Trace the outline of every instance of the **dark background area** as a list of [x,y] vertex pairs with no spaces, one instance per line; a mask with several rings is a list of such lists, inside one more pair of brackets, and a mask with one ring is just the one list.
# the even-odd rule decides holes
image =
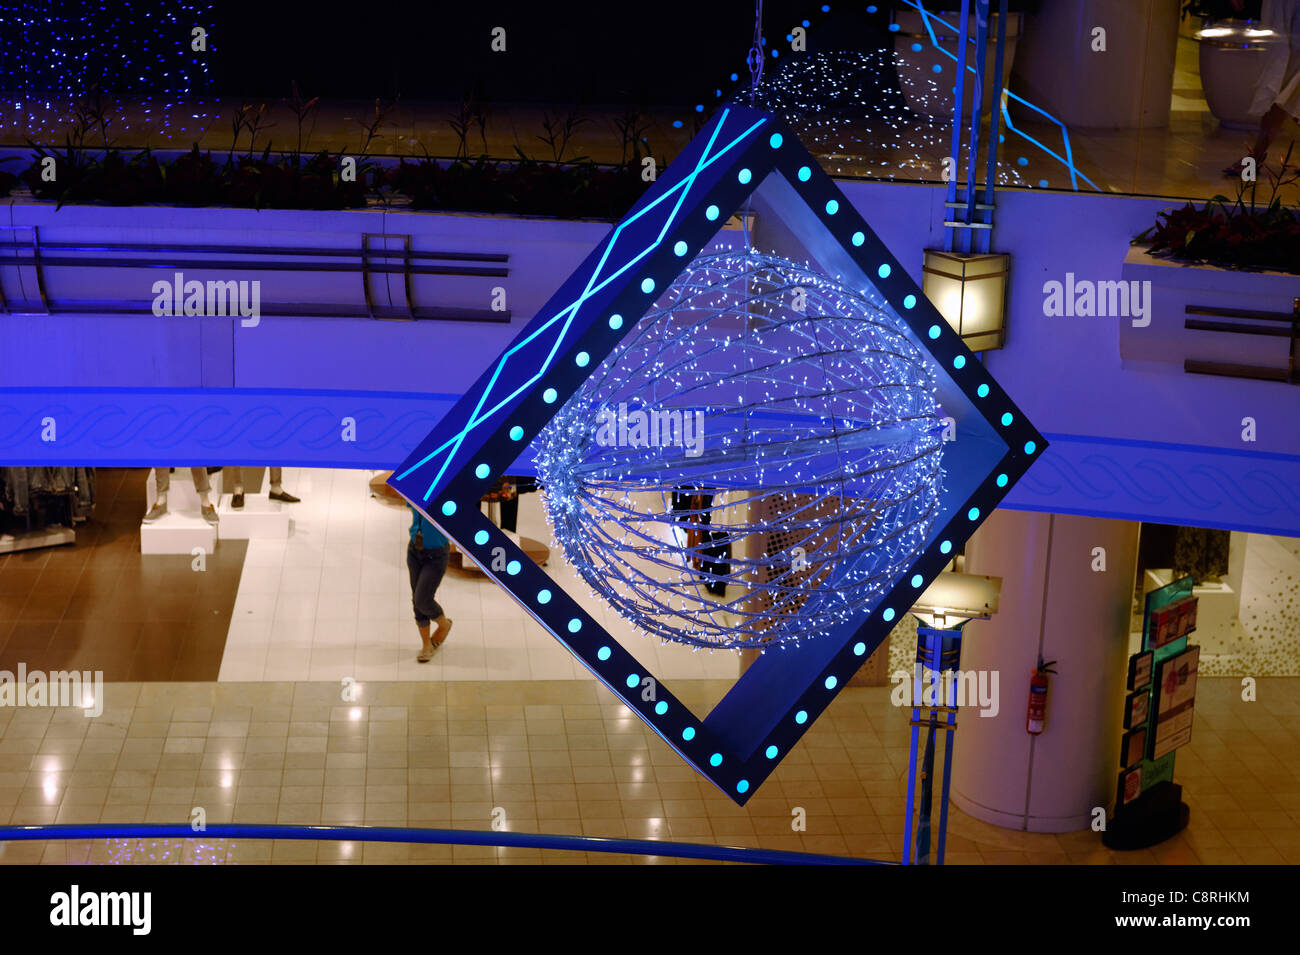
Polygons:
[[[553,4],[531,0],[391,0],[385,3],[311,4],[281,0],[213,0],[211,12],[193,13],[205,3],[167,0],[0,0],[0,91],[33,93],[43,90],[82,94],[93,84],[108,93],[169,95],[187,87],[191,95],[259,99],[287,97],[295,80],[303,97],[458,101],[470,93],[492,102],[545,102],[562,105],[710,106],[722,95],[748,82],[746,59],[753,38],[754,0],[575,0]],[[889,48],[890,0],[823,3],[812,0],[764,0],[765,70],[776,70],[792,56],[786,35],[806,19],[808,52]],[[190,52],[191,29],[198,25],[209,31],[207,52]],[[506,29],[506,52],[491,50],[493,27]],[[1013,0],[1012,9],[1033,10],[1039,0]]]
[[[233,0],[219,4],[214,34],[214,86],[222,95],[283,96],[295,78],[305,96],[458,100],[472,89],[492,101],[545,101],[586,104],[615,103],[691,106],[708,96],[735,71],[747,78],[745,59],[753,38],[753,0],[703,0],[659,3],[625,2],[394,2],[349,16],[312,13],[300,5]],[[765,0],[765,37],[788,51],[785,34],[802,19],[810,19],[809,48],[819,39],[856,43],[882,37],[888,24],[885,4],[875,16],[866,15],[864,2],[826,16],[819,3],[796,0]],[[507,30],[507,52],[491,51],[491,30],[498,25]],[[781,62],[768,58],[768,69]]]

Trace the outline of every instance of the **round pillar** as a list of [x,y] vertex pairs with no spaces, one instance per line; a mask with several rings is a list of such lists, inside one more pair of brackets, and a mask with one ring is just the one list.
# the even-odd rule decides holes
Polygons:
[[[977,708],[964,708],[959,718],[951,792],[952,803],[971,816],[1002,827],[1038,832],[1069,832],[1089,827],[1096,807],[1110,807],[1114,801],[1128,656],[1130,613],[1136,570],[1139,529],[1138,523],[1075,516],[996,510],[966,547],[965,572],[1003,578],[999,609],[990,621],[973,621],[964,628],[961,670],[996,672],[999,686],[997,715],[984,717]],[[1050,682],[1044,731],[1035,737],[1025,730],[1030,680],[1039,659],[1057,661]]]

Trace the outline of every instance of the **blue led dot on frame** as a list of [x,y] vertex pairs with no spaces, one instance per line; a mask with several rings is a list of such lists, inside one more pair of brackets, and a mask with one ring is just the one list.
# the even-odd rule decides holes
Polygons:
[[854,246],[860,246],[864,244],[865,240],[864,232],[858,231],[853,234],[851,241]]
[[886,608],[883,612],[882,616],[885,621],[888,622],[892,621],[895,617],[895,611],[891,608]]
[[810,21],[806,19],[801,21],[802,26],[806,28],[810,27]]
[[524,434],[524,429],[520,426],[516,425],[511,428],[509,432],[510,440],[517,441],[521,440]]
[[742,184],[748,184],[752,178],[752,173],[750,169],[746,168],[742,168],[738,174],[738,181]]
[[873,14],[877,12],[878,8],[876,5],[869,5],[866,9],[866,13]]
[[702,113],[704,110],[704,106],[701,104],[697,104],[694,110],[698,113]]
[[679,129],[683,127],[683,124],[681,120],[674,120],[672,124],[673,128]]
[[582,622],[577,618],[571,618],[567,625],[569,632],[576,633],[582,628]]
[[889,25],[889,32],[901,32],[901,27],[898,23],[893,23]]
[[580,367],[586,367],[590,361],[590,356],[588,352],[582,351],[575,356],[575,363]]
[[720,213],[719,207],[716,205],[709,205],[705,212],[706,218],[710,221],[714,221],[719,217]]
[[966,361],[965,356],[959,355],[954,358],[953,363],[954,368],[958,370],[964,368]]
[[723,758],[720,753],[715,753],[711,755],[709,762],[712,766],[716,767],[722,764]]
[[942,73],[943,69],[942,65],[937,63],[932,66],[932,71],[937,74]]
[[838,680],[834,675],[825,678],[824,685],[827,690],[833,690],[838,684]]
[[1015,418],[1011,412],[1005,412],[1001,417],[1001,424],[1004,426],[1009,426]]
[[941,553],[946,554],[950,553],[952,549],[952,543],[948,540],[944,540],[940,545],[940,549]]
[[980,511],[978,507],[971,507],[968,511],[967,515],[969,520],[974,521],[978,519],[980,515]]
[[915,574],[911,579],[911,585],[915,588],[920,588],[924,581],[922,574]]
[[737,782],[736,787],[737,792],[742,794],[748,791],[750,785],[748,780],[742,779]]
[[1036,443],[1033,441],[1028,441],[1024,446],[1024,452],[1030,455],[1034,454],[1036,450]]
[[913,52],[922,52],[923,48],[922,44],[918,42],[912,44],[911,48]]
[[903,301],[904,307],[909,310],[915,307],[917,300],[915,295],[909,294],[905,296]]
[[657,715],[662,716],[666,714],[668,709],[668,704],[664,701],[660,701],[656,703],[655,712]]
[[878,276],[883,279],[888,278],[892,272],[892,267],[886,263],[879,266],[878,271]]
[[866,647],[865,643],[860,641],[853,646],[853,653],[857,656],[865,655]]
[[806,182],[810,179],[811,175],[810,167],[806,166],[803,166],[798,169],[797,176],[801,182]]
[[779,751],[775,745],[769,745],[764,752],[767,759],[775,759]]
[[783,136],[779,133],[773,133],[769,139],[770,147],[774,149],[780,148],[783,142]]
[[795,721],[798,725],[802,725],[806,723],[808,718],[808,714],[806,710],[799,710],[795,715]]
[[730,81],[734,82],[738,80],[738,74],[734,72],[730,74]]
[[936,339],[940,336],[941,332],[940,326],[936,325],[932,325],[928,331],[928,337],[931,339]]
[[444,516],[451,516],[455,514],[457,507],[454,501],[448,501],[443,502],[441,509]]
[[648,277],[643,279],[640,286],[643,293],[650,294],[655,290],[655,282],[653,278]]
[[685,727],[682,732],[682,738],[688,742],[694,739],[696,732],[693,727]]
[[981,398],[987,397],[990,392],[990,387],[986,384],[981,384],[977,389],[977,395]]
[[996,483],[998,487],[1006,487],[1009,482],[1009,478],[1007,474],[1003,473],[997,476]]
[[824,4],[821,8],[822,13],[827,13],[830,11],[830,7],[828,4]]
[[490,467],[485,463],[481,463],[476,466],[475,473],[479,479],[486,479],[490,474]]
[[770,51],[773,58],[779,58],[779,52],[776,48]]
[[552,592],[548,589],[543,589],[537,593],[537,601],[541,604],[548,604],[552,598]]
[[1028,166],[1029,162],[1026,157],[1019,157],[1017,160],[1017,164],[1022,167]]
[[558,397],[558,392],[553,388],[546,388],[543,394],[543,399],[545,403],[550,404],[555,402]]
[[603,662],[609,660],[612,653],[611,648],[607,646],[603,646],[598,650],[597,655],[598,659]]
[[825,205],[825,210],[828,215],[834,215],[838,212],[839,204],[837,200],[831,198]]
[[623,324],[623,319],[621,315],[616,314],[611,316],[608,320],[609,327],[613,330],[617,330],[621,328]]
[[630,673],[627,677],[625,682],[628,688],[635,688],[639,686],[641,681],[640,680],[639,674],[634,673]]
[[1042,188],[1048,188],[1049,184],[1048,180],[1044,179],[1040,179],[1038,185]]
[[679,257],[685,256],[688,250],[687,242],[680,240],[674,244],[674,254]]
[[488,542],[489,538],[488,532],[484,530],[480,530],[475,533],[474,538],[475,545],[483,546]]
[[507,574],[512,576],[516,575],[520,572],[521,568],[520,562],[516,560],[513,560],[508,563],[506,568]]

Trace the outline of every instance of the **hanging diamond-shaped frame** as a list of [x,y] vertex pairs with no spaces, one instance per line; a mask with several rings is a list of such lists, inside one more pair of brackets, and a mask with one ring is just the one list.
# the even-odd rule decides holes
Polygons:
[[[779,118],[752,108],[721,109],[394,474],[390,484],[438,527],[692,766],[738,803],[746,802],[985,518],[1046,447],[1045,441],[957,336],[869,226]],[[872,605],[828,636],[761,655],[706,717],[697,716],[479,510],[478,501],[655,301],[745,201],[783,227],[825,271],[851,286],[874,289],[911,332],[918,347],[935,362],[940,403],[953,420],[954,439],[944,451],[945,478],[938,515],[923,551]],[[645,678],[655,678],[653,699],[642,698]],[[492,555],[505,551],[504,570],[493,571]]]

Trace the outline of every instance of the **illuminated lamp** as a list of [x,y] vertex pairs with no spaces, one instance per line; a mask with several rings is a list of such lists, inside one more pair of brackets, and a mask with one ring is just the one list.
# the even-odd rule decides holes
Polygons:
[[1001,348],[1005,342],[1005,307],[1010,255],[1001,253],[985,254],[963,254],[927,249],[924,254],[923,291],[970,350],[977,352]]

